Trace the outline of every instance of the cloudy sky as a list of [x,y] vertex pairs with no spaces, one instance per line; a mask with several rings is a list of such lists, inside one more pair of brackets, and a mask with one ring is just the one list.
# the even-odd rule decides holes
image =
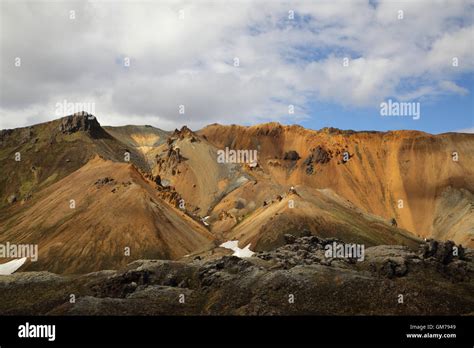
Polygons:
[[[216,1],[26,1],[0,0],[0,128],[12,128],[46,121],[62,116],[59,103],[94,103],[95,114],[103,125],[148,124],[167,130],[186,124],[196,129],[213,122],[247,124],[275,121],[287,124],[296,123],[314,129],[330,126],[346,129],[419,129],[434,133],[474,129],[474,2],[458,0],[436,1],[415,0],[409,1]],[[420,103],[420,117],[381,117],[380,104],[388,100]]]

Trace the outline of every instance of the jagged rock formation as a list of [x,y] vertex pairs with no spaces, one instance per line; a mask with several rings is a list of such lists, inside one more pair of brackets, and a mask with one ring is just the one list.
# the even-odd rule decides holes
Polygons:
[[306,165],[306,170],[305,170],[308,175],[310,175],[314,173],[314,165],[317,164],[324,164],[329,162],[331,158],[331,157],[330,153],[320,146],[318,145],[315,149],[311,150],[311,152],[309,156],[304,160],[303,164]]
[[[244,259],[231,256],[221,256],[213,259],[189,258],[182,261],[139,260],[118,271],[105,271],[73,277],[59,277],[46,272],[20,273],[0,278],[0,312],[4,314],[95,315],[282,315],[303,314],[326,315],[459,315],[472,313],[474,306],[474,250],[468,249],[462,257],[454,257],[446,262],[423,252],[427,248],[433,251],[433,243],[425,243],[420,246],[420,252],[403,247],[382,245],[365,249],[365,261],[341,259],[327,259],[321,252],[325,245],[334,241],[309,236],[298,238],[287,234],[287,244],[269,253],[257,253],[255,257]],[[452,244],[439,242],[437,249],[448,250]],[[75,293],[76,303],[69,303],[69,293]],[[36,297],[35,306],[25,299],[32,296]],[[403,303],[399,303],[399,295],[403,295]]]
[[179,139],[180,140],[187,138],[192,142],[198,142],[200,141],[197,135],[185,125],[180,129],[181,130],[175,129],[168,141],[170,143]]
[[72,134],[80,131],[84,132],[88,132],[93,138],[110,138],[110,136],[100,125],[98,121],[95,116],[84,112],[81,112],[60,119],[59,131],[65,134]]

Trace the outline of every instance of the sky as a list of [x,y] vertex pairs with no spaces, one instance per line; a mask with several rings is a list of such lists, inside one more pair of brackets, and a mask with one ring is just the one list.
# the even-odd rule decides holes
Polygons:
[[[417,129],[432,133],[455,131],[474,132],[474,2],[461,0],[431,1],[424,0],[398,1],[327,0],[281,1],[158,1],[102,0],[80,1],[28,1],[0,0],[0,129],[31,125],[69,115],[68,110],[90,109],[102,125],[146,124],[169,130],[185,124],[195,130],[212,123],[249,125],[273,121],[316,129],[324,127],[359,130]],[[410,105],[410,110],[403,116],[381,114],[382,104]]]

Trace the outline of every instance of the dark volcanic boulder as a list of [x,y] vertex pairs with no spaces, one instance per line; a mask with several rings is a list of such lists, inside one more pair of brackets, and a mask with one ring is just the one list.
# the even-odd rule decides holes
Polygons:
[[[453,259],[455,255],[460,259],[464,259],[464,250],[461,245],[457,246],[451,241],[441,242],[434,240],[430,239],[420,246],[420,253],[423,258],[428,258],[433,257],[438,261],[444,264],[449,264]],[[454,254],[455,246],[457,249],[457,255]]]
[[292,150],[287,152],[286,152],[284,156],[284,160],[297,161],[300,157],[298,153],[296,151]]
[[284,235],[285,243],[288,244],[292,244],[296,242],[296,237],[294,235],[290,234],[286,234]]

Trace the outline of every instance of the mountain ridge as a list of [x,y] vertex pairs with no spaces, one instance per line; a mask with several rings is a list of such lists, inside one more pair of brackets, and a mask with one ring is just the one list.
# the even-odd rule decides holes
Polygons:
[[[342,131],[331,127],[317,132],[297,125],[285,126],[275,122],[252,126],[224,126],[213,124],[194,132],[185,126],[172,132],[149,126],[102,127],[94,116],[83,112],[34,126],[0,132],[0,166],[7,175],[0,179],[0,241],[39,243],[44,259],[38,264],[26,263],[24,269],[51,270],[61,273],[87,272],[124,266],[124,262],[146,257],[180,259],[186,254],[207,258],[213,257],[217,245],[228,240],[238,240],[241,248],[251,243],[252,250],[268,251],[283,245],[285,233],[307,234],[376,246],[383,244],[405,245],[414,249],[423,238],[449,239],[469,247],[474,245],[474,135],[451,133],[436,135],[415,131],[369,132]],[[217,153],[227,148],[237,150],[257,150],[257,163],[218,163]],[[132,243],[136,252],[131,259],[116,258],[117,251]],[[68,211],[69,196],[81,197],[78,211]],[[111,245],[102,245],[93,235],[98,230]],[[133,245],[130,236],[136,229],[142,243]],[[76,260],[80,254],[75,248],[90,256],[81,265]],[[76,240],[72,250],[67,243],[82,234],[88,238]],[[47,226],[39,221],[48,221],[56,215],[56,220]],[[455,150],[459,158],[455,162],[451,156]],[[14,161],[19,151],[22,160]],[[130,221],[118,218],[127,215]],[[64,245],[62,253],[57,245]]]

